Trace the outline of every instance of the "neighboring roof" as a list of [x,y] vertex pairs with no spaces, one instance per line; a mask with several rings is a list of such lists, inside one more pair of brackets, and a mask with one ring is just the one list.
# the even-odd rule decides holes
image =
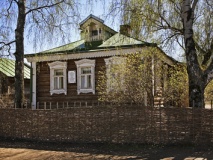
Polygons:
[[135,39],[124,35],[120,33],[118,33],[114,35],[104,42],[98,47],[110,47],[114,46],[115,47],[119,46],[134,45],[146,44],[148,42],[145,42],[138,40]]
[[101,19],[91,14],[81,22],[79,24],[80,26],[85,23],[85,22],[91,18],[92,18],[102,23],[104,23],[104,20]]
[[61,46],[48,50],[41,52],[43,53],[47,53],[60,52],[72,50],[76,49],[80,49],[85,48],[85,44],[84,46],[85,40],[78,40],[80,41],[76,41],[65,45]]
[[[0,58],[0,72],[1,72],[7,76],[10,77],[15,77],[15,60],[8,59],[4,58]],[[29,67],[26,63],[24,66],[24,78],[26,79],[30,79],[30,65]]]

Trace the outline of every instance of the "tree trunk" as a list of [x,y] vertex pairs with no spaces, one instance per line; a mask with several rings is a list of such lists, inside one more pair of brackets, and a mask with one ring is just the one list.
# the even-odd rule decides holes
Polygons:
[[15,104],[17,108],[22,108],[24,104],[24,35],[25,17],[26,19],[25,10],[25,0],[20,0],[16,3],[18,3],[18,14],[17,27],[15,31],[16,49],[15,53],[14,54],[16,59],[15,68]]
[[205,81],[203,77],[204,74],[200,67],[197,57],[194,40],[193,37],[193,31],[194,13],[194,9],[197,1],[193,3],[192,7],[191,5],[191,1],[189,0],[184,0],[182,6],[182,19],[184,32],[184,36],[186,51],[187,70],[188,74],[189,84],[189,106],[192,107],[203,108],[204,106],[204,91],[206,82]]

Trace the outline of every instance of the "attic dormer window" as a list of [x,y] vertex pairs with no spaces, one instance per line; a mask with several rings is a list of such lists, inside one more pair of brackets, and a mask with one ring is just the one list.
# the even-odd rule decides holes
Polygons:
[[94,36],[98,35],[98,30],[93,30],[92,32],[92,36]]

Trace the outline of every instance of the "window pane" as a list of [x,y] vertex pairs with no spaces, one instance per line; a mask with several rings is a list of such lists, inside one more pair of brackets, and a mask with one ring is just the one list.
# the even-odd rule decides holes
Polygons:
[[58,76],[63,75],[63,70],[61,69],[57,69],[59,70],[54,70],[54,76]]
[[91,86],[91,75],[88,75],[87,78],[87,86],[85,87],[90,88],[91,88],[92,84]]
[[81,89],[86,88],[85,83],[85,76],[81,76],[81,88],[83,88]]
[[54,77],[54,89],[58,89],[58,77]]
[[59,77],[59,85],[58,89],[63,89],[63,77]]
[[84,75],[86,76],[81,76],[81,88],[83,89],[87,89],[92,88],[92,86],[91,75]]
[[54,89],[57,89],[55,90],[59,89],[63,89],[64,88],[63,79],[64,78],[63,75],[63,69],[56,69],[58,70],[54,70]]
[[81,68],[81,74],[90,74],[91,72],[91,67],[83,67],[85,68]]

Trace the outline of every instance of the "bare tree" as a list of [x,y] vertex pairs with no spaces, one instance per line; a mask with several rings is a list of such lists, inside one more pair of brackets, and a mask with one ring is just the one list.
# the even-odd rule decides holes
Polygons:
[[24,103],[24,75],[23,71],[24,67],[24,38],[25,36],[32,42],[37,46],[38,45],[47,42],[53,42],[57,41],[59,37],[63,40],[65,37],[70,35],[69,29],[66,27],[71,27],[75,22],[79,16],[78,12],[78,4],[73,0],[28,0],[30,1],[22,0],[5,0],[0,2],[0,29],[0,45],[1,55],[14,55],[16,60],[15,67],[15,101],[16,107],[23,107]]
[[[111,14],[116,15],[121,13],[122,21],[131,25],[134,32],[132,33],[138,38],[153,41],[161,45],[166,52],[170,54],[172,50],[177,48],[178,44],[185,52],[189,82],[189,105],[200,108],[204,107],[204,89],[213,78],[213,7],[213,1],[205,0],[201,1],[197,0],[117,0],[111,2]],[[175,52],[180,52],[180,50],[176,50]]]

